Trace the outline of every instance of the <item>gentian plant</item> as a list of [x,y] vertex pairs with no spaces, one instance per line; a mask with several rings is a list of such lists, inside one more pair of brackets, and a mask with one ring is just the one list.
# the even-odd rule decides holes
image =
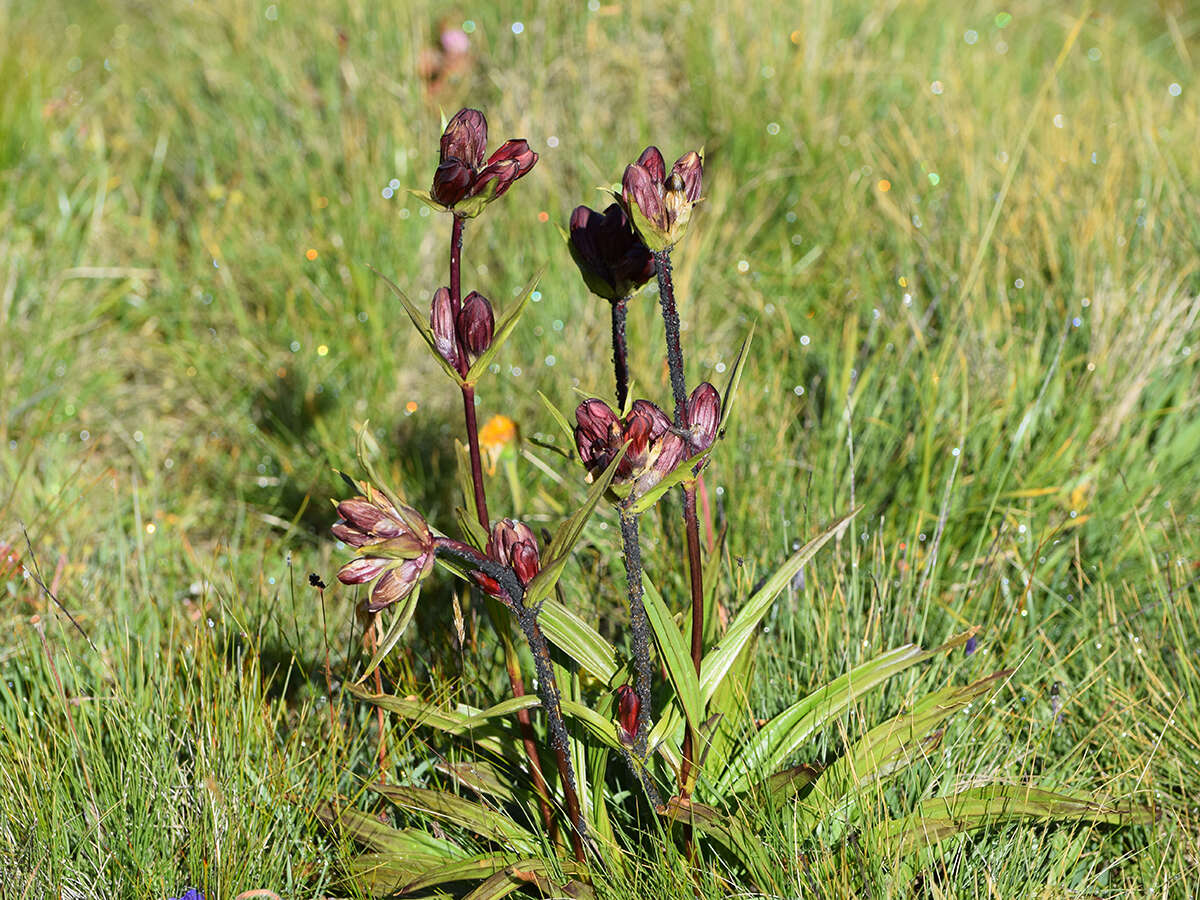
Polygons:
[[[586,398],[569,417],[546,401],[546,413],[562,431],[578,464],[562,478],[582,497],[551,536],[513,518],[491,519],[476,416],[476,389],[500,346],[517,325],[537,276],[503,316],[476,290],[462,296],[460,260],[465,226],[532,169],[538,159],[524,140],[510,140],[485,160],[487,126],[483,113],[465,108],[446,125],[429,201],[450,213],[449,274],[426,312],[387,281],[435,359],[462,394],[465,448],[459,455],[464,493],[459,536],[441,535],[393,489],[382,484],[362,452],[366,480],[346,479],[356,495],[338,502],[334,534],[357,555],[340,568],[339,580],[363,590],[362,610],[379,636],[363,679],[374,672],[412,621],[422,585],[439,567],[467,583],[497,632],[511,695],[484,709],[419,698],[352,686],[355,696],[429,734],[447,780],[437,784],[373,783],[375,794],[438,822],[432,833],[392,827],[346,803],[330,803],[319,814],[369,846],[350,875],[377,894],[425,895],[446,885],[479,882],[471,897],[499,897],[520,889],[548,895],[590,896],[597,871],[624,871],[657,842],[675,840],[697,872],[712,858],[760,891],[785,890],[804,878],[783,870],[746,821],[756,808],[786,805],[792,841],[850,842],[867,826],[901,858],[916,858],[953,835],[1015,819],[1081,819],[1117,823],[1147,820],[1152,810],[1028,787],[978,782],[918,802],[902,815],[862,825],[884,782],[916,764],[939,742],[946,719],[997,690],[1011,671],[936,690],[844,746],[834,760],[817,765],[813,741],[869,692],[927,659],[975,644],[977,628],[949,637],[935,649],[905,645],[863,663],[798,700],[766,723],[753,721],[747,703],[761,623],[776,597],[858,511],[850,510],[798,549],[747,597],[721,597],[736,613],[723,629],[716,613],[720,552],[701,552],[697,488],[728,424],[751,338],[747,337],[721,391],[706,382],[687,388],[671,259],[703,205],[703,162],[700,152],[685,152],[668,172],[659,149],[650,146],[626,169],[616,201],[602,213],[580,206],[571,215],[565,239],[588,289],[611,304],[615,407],[599,397]],[[607,506],[619,524],[628,611],[628,644],[616,645],[561,601],[556,589],[589,519]],[[656,277],[671,393],[670,413],[648,398],[631,399],[625,314],[632,295]],[[678,555],[690,593],[678,619],[642,563],[642,522],[668,492],[680,493],[685,542]]]

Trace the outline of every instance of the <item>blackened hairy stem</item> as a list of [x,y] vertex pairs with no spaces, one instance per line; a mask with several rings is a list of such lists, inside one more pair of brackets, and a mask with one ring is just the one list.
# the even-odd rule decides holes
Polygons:
[[682,348],[680,342],[680,322],[675,301],[669,248],[652,253],[655,260],[660,300],[666,335],[667,357],[674,404],[674,420],[676,427],[683,427],[687,396]]
[[649,627],[643,599],[642,570],[639,530],[639,517],[623,507],[620,511],[620,521],[623,544],[635,668],[635,689],[639,702],[637,726],[634,742],[634,754],[641,759],[645,756],[651,715],[652,669],[649,647]]
[[550,731],[551,740],[564,790],[568,817],[572,825],[571,838],[575,857],[580,863],[585,861],[583,842],[587,835],[587,827],[581,815],[574,772],[569,753],[569,740],[561,710],[561,697],[545,637],[536,621],[540,606],[531,608],[524,605],[525,590],[513,569],[487,557],[471,546],[449,538],[440,537],[435,540],[435,553],[483,573],[497,582],[505,596],[505,604],[513,612],[530,648],[537,675],[537,689]]
[[628,357],[626,339],[626,321],[629,296],[626,296],[613,301],[611,305],[613,357],[616,390],[617,408],[619,412],[624,409],[628,394]]

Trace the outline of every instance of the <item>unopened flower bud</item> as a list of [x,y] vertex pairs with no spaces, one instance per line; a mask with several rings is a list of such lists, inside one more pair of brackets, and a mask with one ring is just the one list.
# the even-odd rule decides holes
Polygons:
[[476,170],[482,163],[486,149],[487,129],[486,119],[481,111],[465,108],[456,113],[447,125],[440,142],[440,158],[443,163],[450,158],[456,158]]
[[531,170],[538,158],[523,139],[509,140],[484,162],[487,132],[486,120],[481,112],[471,109],[462,109],[452,118],[441,138],[440,149],[440,163],[435,173],[430,194],[433,201],[462,217],[477,216],[490,201],[502,195],[518,179]]
[[461,345],[473,360],[490,348],[494,334],[494,316],[490,302],[479,293],[472,291],[465,299],[457,318],[457,328]]
[[683,154],[667,174],[661,153],[654,147],[647,147],[637,162],[627,167],[622,182],[622,200],[634,226],[649,249],[658,252],[677,243],[684,235],[695,203],[700,199],[702,184],[702,158],[694,151]]
[[617,688],[617,715],[618,731],[621,742],[627,745],[631,745],[635,743],[637,733],[640,710],[640,700],[634,688],[626,683]]
[[456,316],[449,290],[445,287],[439,287],[435,293],[432,301],[430,325],[437,351],[453,368],[459,369],[461,358],[456,327]]
[[685,412],[685,423],[690,433],[690,456],[709,448],[716,438],[721,416],[721,406],[719,393],[709,382],[702,382],[692,393],[687,402]]

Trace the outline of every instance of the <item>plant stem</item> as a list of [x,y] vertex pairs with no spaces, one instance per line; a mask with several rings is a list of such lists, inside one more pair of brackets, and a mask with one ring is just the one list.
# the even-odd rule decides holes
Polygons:
[[469,545],[447,538],[436,538],[436,553],[483,572],[498,583],[507,597],[507,605],[514,614],[531,650],[537,676],[537,686],[542,708],[545,712],[564,792],[568,817],[573,827],[571,837],[575,859],[581,863],[585,862],[584,841],[587,835],[587,827],[581,815],[573,768],[569,755],[569,740],[561,710],[561,697],[545,637],[537,623],[539,607],[529,608],[524,603],[525,589],[512,569],[485,556]]
[[628,295],[612,302],[611,309],[612,325],[613,360],[616,385],[616,395],[618,412],[624,409],[628,394],[628,358],[626,339],[626,322],[629,297]]
[[[517,714],[523,745],[529,762],[531,778],[538,797],[539,808],[552,842],[556,840],[557,828],[550,802],[550,795],[542,767],[532,726],[532,720],[528,709],[520,709]],[[526,693],[521,674],[519,660],[508,628],[498,604],[490,597],[486,597],[485,604],[493,626],[501,638],[505,659],[506,668],[513,696],[520,697]]]
[[634,739],[634,753],[639,759],[645,756],[651,715],[652,667],[649,649],[649,627],[643,599],[642,568],[639,533],[639,517],[623,507],[620,511],[620,521],[623,543],[635,667],[635,689],[639,702],[639,708],[636,732]]
[[461,292],[460,265],[465,219],[455,215],[453,221],[450,248],[450,284],[449,288],[453,308],[456,314],[461,309]]
[[478,520],[485,533],[491,533],[484,484],[475,407],[475,394],[473,385],[461,385],[464,405],[464,417],[469,449],[475,506]]
[[[470,457],[475,506],[478,520],[485,534],[491,531],[484,484],[475,407],[474,386],[463,385],[464,418]],[[555,831],[548,787],[542,769],[529,711],[524,709],[517,713],[519,727],[541,813],[552,838]],[[452,305],[456,312],[461,308],[461,257],[465,219],[454,215],[450,245],[450,290]],[[504,645],[506,668],[513,697],[525,696],[525,690],[519,664],[506,624],[495,616],[492,621]],[[461,374],[465,374],[466,359],[463,359]]]
[[670,256],[670,248],[654,252],[661,307],[665,327],[668,365],[675,408],[675,425],[683,428],[683,420],[686,404],[686,384],[684,376],[683,356],[680,341],[680,322],[675,303]]
[[[687,399],[683,357],[679,334],[680,326],[674,295],[669,248],[654,253],[666,338],[668,366],[675,407],[674,420],[677,428],[684,428]],[[702,652],[703,590],[698,526],[694,483],[684,483],[684,514],[686,529],[692,608],[692,632],[691,655],[697,674],[700,670]],[[694,729],[689,722],[684,738],[679,783],[680,795],[686,799],[690,794],[689,781],[694,764],[693,757],[699,741]],[[691,825],[684,827],[684,843],[690,859],[694,850]]]

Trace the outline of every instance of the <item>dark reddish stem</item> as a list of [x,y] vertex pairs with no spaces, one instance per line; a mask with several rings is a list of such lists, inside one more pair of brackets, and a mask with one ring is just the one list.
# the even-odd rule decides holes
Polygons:
[[626,296],[612,302],[612,332],[613,358],[616,388],[617,409],[623,411],[628,395],[628,357],[626,339],[626,322],[629,297]]
[[490,533],[490,525],[483,479],[483,474],[475,408],[475,394],[473,385],[463,384],[462,389],[464,408],[464,416],[468,441],[475,504],[478,521],[486,533]]
[[[700,673],[703,648],[703,587],[696,496],[696,483],[692,481],[683,484],[684,505],[690,584],[692,600],[692,620],[690,654],[698,677]],[[693,763],[695,744],[693,731],[690,727],[685,734],[682,752],[682,761],[680,778],[681,792],[685,798],[690,794],[687,783]]]
[[[477,518],[485,534],[490,533],[490,522],[486,499],[475,406],[474,385],[462,385],[464,416],[471,466],[472,481]],[[552,836],[555,831],[549,791],[540,762],[531,716],[528,710],[522,708],[517,715],[519,727],[541,813]],[[450,246],[450,290],[452,305],[456,311],[461,309],[461,257],[465,219],[454,215]],[[507,625],[497,619],[494,624],[501,636],[505,648],[506,668],[513,697],[520,697],[526,695],[518,659],[507,632]],[[467,363],[464,356],[460,364],[460,374],[465,375]]]
[[460,274],[461,254],[463,243],[463,234],[465,219],[455,215],[453,221],[450,249],[450,284],[449,288],[453,307],[456,313],[461,307],[461,281]]

